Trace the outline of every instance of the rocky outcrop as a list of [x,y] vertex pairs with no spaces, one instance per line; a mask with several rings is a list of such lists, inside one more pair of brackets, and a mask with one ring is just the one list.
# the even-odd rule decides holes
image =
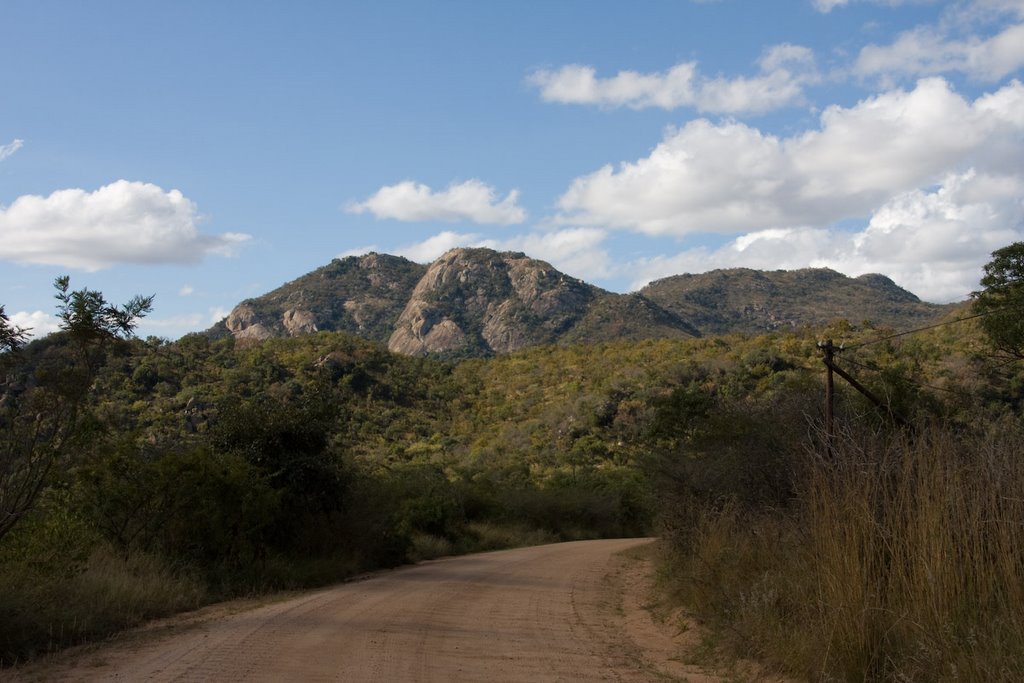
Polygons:
[[241,304],[233,309],[224,322],[227,328],[236,339],[253,340],[260,340],[275,336],[270,326],[263,322],[251,305]]
[[290,309],[283,314],[282,319],[283,325],[287,331],[289,336],[298,336],[304,334],[309,334],[318,331],[314,314],[308,311],[294,309]]
[[390,338],[388,344],[389,350],[398,353],[416,356],[441,353],[460,348],[466,344],[466,335],[455,321],[441,315],[422,300],[413,300],[406,307],[399,319],[397,328]]
[[547,263],[529,258],[520,253],[500,253],[487,249],[462,248],[449,251],[433,263],[416,286],[388,342],[388,348],[395,352],[413,355],[484,355],[509,352],[532,345],[557,342],[559,335],[584,315],[589,304],[601,290],[560,273]]
[[266,313],[259,313],[252,304],[244,303],[235,307],[224,321],[225,328],[238,340],[261,340],[276,336],[297,336],[318,331],[315,316],[309,311],[294,309],[286,310],[277,320]]

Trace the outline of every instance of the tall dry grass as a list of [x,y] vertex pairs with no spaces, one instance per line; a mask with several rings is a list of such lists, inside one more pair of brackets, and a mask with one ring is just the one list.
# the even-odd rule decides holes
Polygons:
[[161,558],[136,552],[127,557],[106,546],[100,546],[94,550],[80,570],[60,572],[26,563],[5,562],[0,573],[0,669],[44,653],[91,640],[95,640],[153,618],[197,607],[207,601],[206,589],[197,579],[173,570]]
[[722,644],[746,656],[756,656],[784,671],[816,680],[877,681],[1024,681],[1024,436],[1016,425],[1005,424],[967,436],[936,425],[915,436],[844,435],[831,458],[812,456],[799,467],[796,499],[790,510],[752,510],[737,503],[704,507],[683,543],[677,542],[669,576],[679,598],[713,626]]
[[1024,680],[1024,449],[1024,441],[1015,425],[964,439],[939,426],[917,436],[858,443],[848,437],[830,462],[819,460],[811,469],[804,498],[811,565],[817,579],[814,593],[820,629],[830,635],[823,667],[848,679],[979,680]]

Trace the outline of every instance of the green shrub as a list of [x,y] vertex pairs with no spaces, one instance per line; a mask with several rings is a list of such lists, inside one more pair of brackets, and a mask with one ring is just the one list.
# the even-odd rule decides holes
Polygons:
[[272,490],[258,469],[236,454],[214,452],[204,448],[164,451],[142,450],[128,438],[79,471],[78,492],[82,509],[95,528],[113,545],[125,553],[137,548],[174,557],[177,561],[205,569],[248,562],[263,551],[267,530],[281,514],[279,494]]

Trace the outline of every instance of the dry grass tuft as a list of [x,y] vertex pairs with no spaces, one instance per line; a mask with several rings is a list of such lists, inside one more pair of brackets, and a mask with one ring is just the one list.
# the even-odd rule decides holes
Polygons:
[[153,556],[136,553],[126,557],[102,545],[90,555],[83,570],[60,575],[25,563],[6,563],[0,581],[0,665],[6,666],[41,653],[96,639],[138,624],[145,620],[197,607],[204,602],[205,590],[199,580],[172,570],[166,563]]
[[745,509],[735,503],[702,508],[689,534],[678,535],[666,578],[682,602],[717,629],[724,644],[739,654],[761,658],[779,669],[816,680],[997,681],[1024,680],[1024,458],[1024,436],[1014,427],[966,437],[936,426],[915,437],[846,437],[831,460],[813,457],[798,479],[797,501],[791,511]]

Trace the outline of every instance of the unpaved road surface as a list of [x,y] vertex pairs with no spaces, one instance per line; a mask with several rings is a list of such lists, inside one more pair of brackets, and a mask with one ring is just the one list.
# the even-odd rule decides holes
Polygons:
[[210,681],[341,681],[424,682],[477,681],[496,682],[718,680],[672,661],[672,639],[657,631],[639,602],[636,566],[645,564],[617,553],[647,543],[644,539],[575,542],[449,558],[375,574],[361,580],[248,609],[124,636],[107,644],[61,655],[49,662],[6,673],[20,680]]

